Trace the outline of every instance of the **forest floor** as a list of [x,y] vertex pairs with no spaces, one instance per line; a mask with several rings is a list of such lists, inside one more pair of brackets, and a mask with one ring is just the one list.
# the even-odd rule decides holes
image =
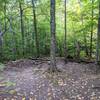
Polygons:
[[2,71],[0,73],[0,100],[100,100],[100,74],[99,67],[92,63],[87,64],[83,63],[69,62],[66,64],[65,64],[63,59],[57,59],[57,67],[63,72],[53,73],[48,73],[47,70],[49,66],[50,62],[45,60],[44,61],[40,60],[32,60],[25,59],[21,60],[13,61],[7,63],[6,66],[6,68]]

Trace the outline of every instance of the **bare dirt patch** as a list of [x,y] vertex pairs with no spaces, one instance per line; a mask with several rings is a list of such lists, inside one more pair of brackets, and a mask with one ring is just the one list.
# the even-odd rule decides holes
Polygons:
[[22,98],[26,98],[26,100],[29,100],[30,97],[33,100],[100,100],[100,74],[97,72],[99,71],[97,66],[93,64],[85,64],[81,63],[69,62],[66,64],[65,64],[63,59],[57,59],[57,67],[63,72],[53,73],[48,73],[47,70],[49,66],[50,63],[49,60],[43,60],[45,61],[37,60],[33,60],[24,59],[16,61],[7,63],[6,65],[7,65],[6,69],[2,72],[0,74],[0,98],[8,98],[14,98],[17,100],[22,100]]

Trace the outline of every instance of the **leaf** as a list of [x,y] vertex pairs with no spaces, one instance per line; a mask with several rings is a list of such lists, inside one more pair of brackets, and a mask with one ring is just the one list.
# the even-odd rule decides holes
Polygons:
[[3,87],[7,85],[4,83],[0,83],[0,87]]
[[7,87],[13,86],[17,85],[13,82],[9,81],[5,83]]
[[25,97],[23,97],[22,100],[25,100]]
[[16,91],[14,90],[10,90],[9,93],[12,94],[16,94]]
[[58,82],[59,85],[62,86],[64,85],[64,83],[62,79],[61,78]]

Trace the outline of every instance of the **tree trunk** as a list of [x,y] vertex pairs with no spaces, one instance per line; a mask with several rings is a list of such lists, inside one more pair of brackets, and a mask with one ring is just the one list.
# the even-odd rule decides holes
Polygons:
[[3,46],[3,35],[6,31],[7,30],[6,21],[6,3],[5,1],[4,8],[4,32],[2,32],[1,24],[0,27],[0,61],[2,61],[3,57],[3,51],[2,48],[3,50],[2,44]]
[[66,19],[67,15],[66,10],[66,0],[65,1],[65,34],[64,38],[65,36],[64,45],[65,46],[64,49],[65,59],[65,63],[67,63],[67,30],[66,25],[67,27],[66,22],[67,20]]
[[[31,48],[31,47],[30,43],[31,45],[30,38],[30,21],[31,20],[27,19],[27,32],[26,37],[27,45],[26,52],[27,50],[26,54],[28,51],[29,54],[33,54],[33,48]],[[33,44],[32,43],[32,45],[33,45]]]
[[[86,56],[89,56],[87,44],[87,41],[85,31],[84,30],[82,31],[84,38],[85,50]],[[84,28],[84,17],[82,13],[81,18],[81,20],[83,28]],[[82,8],[82,5],[80,0],[78,0],[78,2],[81,8]]]
[[24,57],[24,29],[23,16],[23,11],[21,2],[19,2],[20,15],[20,19],[21,29],[22,41],[22,53]]
[[76,41],[76,58],[78,62],[80,59],[80,42],[78,41]]
[[[85,50],[86,56],[89,56],[87,44],[87,40],[85,31],[83,30],[84,42],[85,46]],[[82,22],[82,26],[84,27],[84,23],[83,16],[82,14],[82,20],[81,18]]]
[[94,13],[94,9],[93,11],[94,6],[93,3],[94,5],[94,0],[92,0],[92,20],[91,31],[90,44],[90,57],[92,57],[92,48],[93,36],[93,21]]
[[2,61],[3,57],[3,49],[2,51],[3,47],[2,48],[3,45],[3,36],[5,32],[2,32],[2,26],[0,22],[0,61]]
[[32,0],[33,11],[34,23],[34,27],[35,37],[36,47],[37,55],[35,56],[39,57],[40,55],[39,45],[39,41],[38,36],[39,38],[37,30],[37,21],[36,17],[35,4],[34,0]]
[[0,35],[0,63],[2,60],[2,37]]
[[51,28],[50,26],[51,36],[51,50],[50,54],[51,58],[51,63],[50,70],[51,72],[55,72],[57,70],[56,63],[56,29],[55,16],[55,0],[50,0],[51,5],[50,16],[51,14],[50,21],[51,21],[50,24]]
[[4,7],[4,14],[5,18],[4,22],[5,20],[4,24],[5,23],[4,29],[5,33],[7,29],[6,18],[6,11],[7,7],[6,6],[6,1]]
[[13,29],[12,21],[12,17],[9,18],[10,26],[10,32],[13,34],[12,39],[12,46],[13,56],[13,60],[16,60],[16,41],[15,43],[16,40],[15,33]]
[[97,45],[96,58],[96,62],[97,64],[100,63],[100,0],[98,0],[99,4],[99,13],[98,22],[98,26],[97,39]]

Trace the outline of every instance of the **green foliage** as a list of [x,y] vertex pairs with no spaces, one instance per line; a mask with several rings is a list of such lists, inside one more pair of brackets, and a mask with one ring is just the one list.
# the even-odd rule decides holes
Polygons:
[[[79,2],[76,0],[69,0],[67,3],[67,30],[68,54],[74,56],[75,48],[75,42],[76,40],[80,42],[82,49],[81,47],[82,56],[84,56],[86,55],[82,52],[85,52],[85,44],[84,37],[86,37],[87,45],[89,51],[90,42],[91,28],[92,24],[93,26],[93,53],[95,52],[97,27],[98,9],[98,4],[97,0],[94,0],[94,3],[92,4],[91,0],[82,0]],[[1,31],[4,31],[6,25],[7,30],[5,34],[3,36],[3,58],[8,60],[12,59],[12,60],[23,57],[22,52],[22,40],[20,23],[19,8],[19,1],[13,0],[0,0],[0,19]],[[49,55],[50,51],[50,0],[38,0],[35,2],[36,8],[36,12],[37,24],[37,28],[39,36],[39,44],[40,52],[41,56],[45,55]],[[35,33],[34,32],[34,23],[33,25],[34,20],[32,10],[32,4],[31,0],[20,0],[20,1],[22,4],[23,13],[24,33],[24,57],[36,56]],[[56,3],[56,26],[57,46],[57,51],[58,55],[63,56],[64,54],[64,29],[64,1],[60,0],[57,0]],[[94,16],[93,21],[91,13],[92,11],[92,6],[93,6]],[[12,16],[12,26],[11,28],[10,22]],[[4,7],[6,3],[6,11],[5,11]],[[83,20],[83,25],[82,23]]]

